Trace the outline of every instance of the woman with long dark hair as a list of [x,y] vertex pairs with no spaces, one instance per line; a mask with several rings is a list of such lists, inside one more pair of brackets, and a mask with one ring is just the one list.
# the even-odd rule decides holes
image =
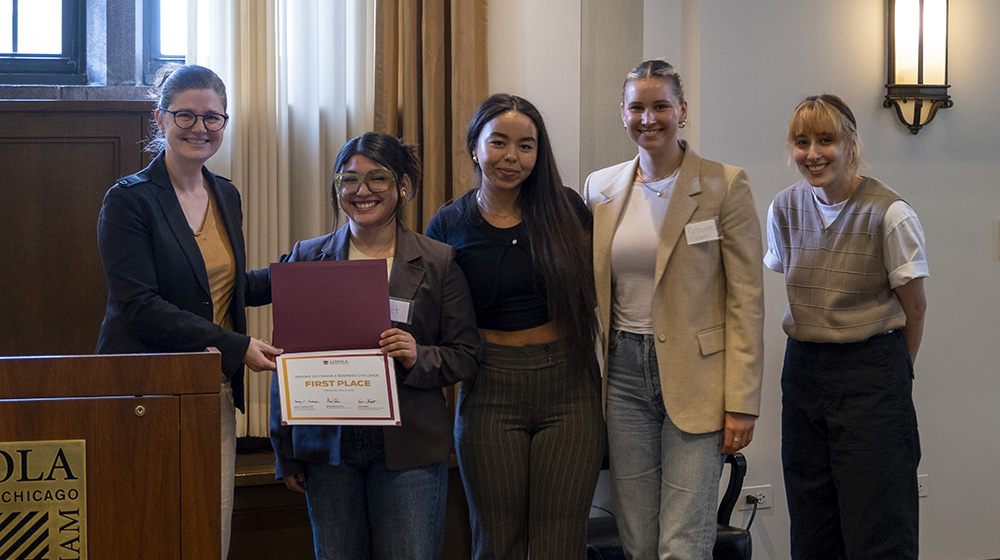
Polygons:
[[598,330],[589,253],[592,218],[578,194],[562,185],[542,117],[530,102],[514,95],[496,94],[483,101],[467,128],[467,149],[479,177],[478,186],[440,210],[429,223],[427,235],[455,246],[459,262],[469,281],[482,340],[479,376],[462,384],[456,430],[459,464],[470,505],[474,558],[581,558],[585,555],[586,521],[603,454],[604,426],[600,408],[599,372],[594,353]]

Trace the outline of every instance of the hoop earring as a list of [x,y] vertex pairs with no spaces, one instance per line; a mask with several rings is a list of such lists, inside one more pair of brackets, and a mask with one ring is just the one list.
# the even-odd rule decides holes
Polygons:
[[686,124],[686,121],[682,121],[684,122],[679,123],[678,127],[681,128],[685,128]]

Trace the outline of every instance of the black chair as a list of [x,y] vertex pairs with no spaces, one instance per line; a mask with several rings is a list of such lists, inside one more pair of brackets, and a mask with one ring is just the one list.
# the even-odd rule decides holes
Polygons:
[[[740,499],[743,482],[747,468],[746,458],[740,453],[726,456],[726,463],[731,465],[729,480],[727,488],[719,507],[717,537],[713,552],[713,560],[750,560],[752,552],[752,542],[749,530],[756,512],[756,504],[746,529],[730,525],[731,516],[735,506]],[[588,535],[587,560],[625,560],[614,515],[590,518],[588,522]],[[607,469],[607,460],[603,466]]]

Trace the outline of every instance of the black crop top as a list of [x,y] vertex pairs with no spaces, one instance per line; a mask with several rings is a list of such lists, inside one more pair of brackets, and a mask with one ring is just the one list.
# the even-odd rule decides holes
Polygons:
[[[465,274],[472,294],[478,327],[502,331],[515,331],[536,327],[549,322],[546,286],[542,273],[533,269],[530,248],[523,223],[509,228],[497,228],[488,223],[479,211],[475,196],[478,189],[474,189],[452,203],[444,207],[432,218],[426,233],[428,237],[455,246],[457,253],[456,260]],[[568,194],[585,230],[592,229],[592,215],[576,191],[567,188]]]

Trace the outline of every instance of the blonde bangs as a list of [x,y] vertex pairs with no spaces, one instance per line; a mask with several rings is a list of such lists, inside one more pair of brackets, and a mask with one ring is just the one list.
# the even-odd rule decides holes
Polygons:
[[844,130],[836,108],[819,100],[806,100],[800,104],[789,121],[788,136],[787,141],[789,146],[793,145],[796,138],[802,135],[813,135],[823,133],[831,134],[835,142],[841,142],[844,137]]

